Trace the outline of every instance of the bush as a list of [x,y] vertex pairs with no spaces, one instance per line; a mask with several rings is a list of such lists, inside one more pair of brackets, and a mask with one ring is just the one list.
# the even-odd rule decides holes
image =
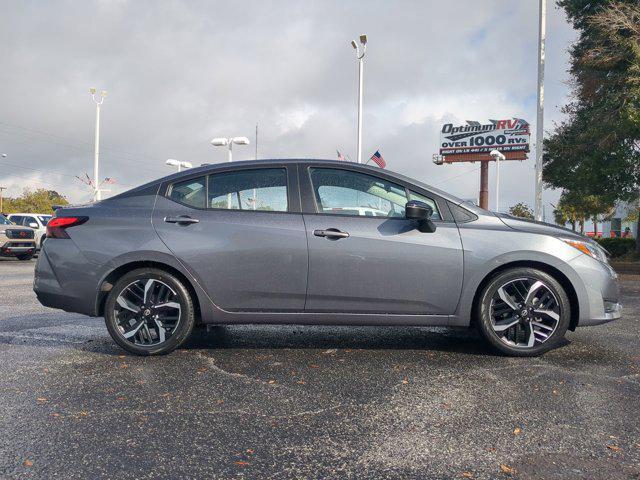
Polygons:
[[613,238],[601,238],[597,239],[597,242],[610,253],[611,257],[620,257],[625,256],[634,252],[636,247],[636,240],[633,238],[629,238],[615,237]]

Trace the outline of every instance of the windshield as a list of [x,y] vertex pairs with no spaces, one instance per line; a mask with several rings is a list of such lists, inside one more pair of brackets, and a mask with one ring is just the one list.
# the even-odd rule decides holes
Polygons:
[[7,219],[4,215],[0,214],[0,225],[13,225],[13,223]]
[[39,215],[38,218],[44,227],[45,226],[46,226],[48,222],[52,217],[52,215]]

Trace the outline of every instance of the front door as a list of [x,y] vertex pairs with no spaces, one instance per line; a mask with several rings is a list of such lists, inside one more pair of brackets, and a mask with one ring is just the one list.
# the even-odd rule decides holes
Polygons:
[[289,166],[271,168],[245,168],[180,179],[168,187],[165,195],[158,197],[153,216],[153,224],[162,240],[182,264],[194,274],[217,306],[229,311],[303,311],[305,302],[308,261],[307,243],[302,216],[292,199],[298,197],[297,191],[293,194],[288,180],[295,177],[294,173],[288,174]]
[[[454,313],[461,291],[463,275],[463,257],[461,241],[456,224],[444,221],[436,201],[385,179],[347,169],[311,167],[304,173],[303,184],[313,199],[315,213],[305,211],[304,217],[309,247],[309,274],[307,300],[305,310],[320,312],[421,314],[445,315]],[[432,233],[420,233],[412,221],[404,218],[404,206],[409,198],[428,202],[434,209],[433,219],[438,228]]]

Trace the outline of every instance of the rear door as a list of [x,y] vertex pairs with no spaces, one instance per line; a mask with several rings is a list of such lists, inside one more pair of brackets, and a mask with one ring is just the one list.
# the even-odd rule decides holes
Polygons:
[[192,272],[218,306],[229,311],[303,311],[305,302],[308,263],[307,241],[300,206],[296,170],[296,165],[271,165],[263,168],[249,167],[232,167],[178,180],[162,188],[153,213],[153,224],[162,240],[179,260]]
[[[385,178],[344,168],[330,168],[318,165],[301,171],[300,180],[303,191],[303,208],[309,246],[309,274],[306,310],[328,312],[421,314],[445,315],[454,313],[460,295],[463,277],[463,254],[460,236],[445,201]],[[413,222],[404,217],[404,206],[409,198],[428,202],[434,209],[433,221],[438,225],[434,233],[420,233]]]

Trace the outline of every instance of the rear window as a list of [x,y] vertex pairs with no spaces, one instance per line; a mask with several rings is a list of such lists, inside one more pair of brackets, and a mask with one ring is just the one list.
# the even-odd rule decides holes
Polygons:
[[177,202],[197,208],[205,208],[206,200],[206,177],[202,176],[202,177],[195,178],[175,183],[171,187],[169,195],[169,198]]

